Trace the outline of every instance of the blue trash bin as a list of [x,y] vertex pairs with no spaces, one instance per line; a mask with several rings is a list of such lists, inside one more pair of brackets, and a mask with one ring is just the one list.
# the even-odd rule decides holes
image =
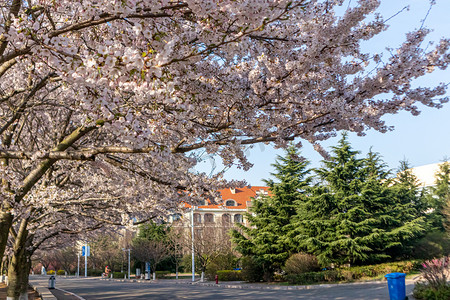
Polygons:
[[394,272],[396,273],[390,273],[384,276],[387,278],[390,300],[405,300],[406,296],[405,279],[406,274],[404,273]]

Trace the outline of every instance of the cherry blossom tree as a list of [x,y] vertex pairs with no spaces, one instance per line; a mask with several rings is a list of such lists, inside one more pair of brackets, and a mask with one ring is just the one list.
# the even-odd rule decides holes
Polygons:
[[[32,224],[49,224],[38,215],[52,216],[51,211],[63,213],[76,224],[80,217],[80,228],[93,228],[98,223],[122,224],[151,218],[176,206],[182,201],[192,201],[224,185],[220,175],[210,178],[192,171],[197,162],[196,149],[221,156],[225,165],[237,164],[244,169],[251,167],[243,151],[246,146],[260,142],[273,143],[278,147],[286,147],[289,141],[309,141],[321,152],[320,142],[345,129],[362,135],[368,128],[383,132],[392,129],[380,119],[383,115],[405,110],[418,115],[417,103],[437,108],[447,101],[445,83],[432,87],[412,87],[411,81],[436,69],[445,69],[450,61],[449,40],[444,38],[433,47],[422,45],[429,30],[424,28],[408,33],[404,42],[386,58],[380,53],[367,53],[361,50],[360,44],[385,30],[388,26],[380,15],[371,18],[380,3],[376,0],[361,0],[342,14],[335,13],[344,0],[272,0],[268,1],[202,0],[170,1],[120,0],[1,0],[0,5],[0,158],[1,163],[0,256],[4,253],[10,231],[22,228],[26,236],[34,235]],[[17,242],[23,246],[28,238],[18,238]]]

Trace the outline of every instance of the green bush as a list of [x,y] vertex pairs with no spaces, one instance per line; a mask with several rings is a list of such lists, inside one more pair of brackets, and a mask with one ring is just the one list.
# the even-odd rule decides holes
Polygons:
[[320,270],[319,264],[317,258],[313,255],[308,254],[304,253],[295,253],[287,260],[283,269],[287,274],[299,274],[308,272],[312,272]]
[[435,231],[435,232],[428,233],[425,237],[418,241],[414,249],[413,254],[414,258],[425,259],[429,259],[437,257],[447,256],[450,255],[450,236],[446,234],[446,232]]
[[47,275],[55,275],[55,271],[53,270],[48,270],[47,273]]
[[172,273],[169,271],[158,271],[154,272],[156,273],[156,278],[158,279],[162,279],[168,277],[169,273],[170,274]]
[[[88,276],[101,276],[103,274],[103,270],[97,269],[88,269]],[[117,278],[119,278],[118,276]]]
[[325,270],[327,271],[322,271],[323,275],[323,277],[324,281],[329,282],[335,282],[339,280],[340,278],[340,274],[338,270]]
[[398,262],[381,264],[377,265],[359,266],[347,268],[339,268],[317,272],[309,272],[298,274],[289,274],[285,276],[288,282],[295,284],[302,284],[323,283],[330,282],[349,281],[358,280],[364,278],[372,278],[394,272],[410,273],[413,270],[418,270],[421,261],[406,261],[404,262]]
[[220,281],[241,281],[243,280],[242,276],[242,272],[237,270],[218,270],[217,273],[219,282]]
[[264,279],[264,269],[262,264],[257,258],[248,256],[241,259],[242,271],[241,270],[242,279],[249,282],[258,282]]
[[233,253],[229,252],[225,253],[223,253],[219,255],[208,264],[205,274],[207,279],[210,280],[214,280],[215,276],[216,275],[218,270],[230,270],[236,268],[238,259]]
[[416,283],[413,291],[413,295],[415,299],[420,300],[446,300],[450,299],[450,285],[448,284],[441,286],[437,288],[436,289],[425,283],[417,282],[419,283]]
[[65,275],[65,271],[63,270],[58,270],[57,273],[57,275]]
[[382,275],[390,273],[395,272],[409,273],[414,270],[419,270],[421,265],[421,261],[417,260],[410,261],[405,261],[386,263],[375,265],[362,266],[358,266],[347,268],[337,269],[341,270],[342,280],[348,280],[366,278],[376,277]]
[[113,273],[113,278],[119,279],[123,279],[125,277],[126,273],[122,272],[113,272],[112,275]]

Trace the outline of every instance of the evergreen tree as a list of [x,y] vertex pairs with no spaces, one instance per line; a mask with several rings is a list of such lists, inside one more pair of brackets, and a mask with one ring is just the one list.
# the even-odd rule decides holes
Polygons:
[[145,262],[150,261],[154,273],[157,267],[161,270],[176,270],[178,261],[172,260],[172,256],[175,250],[174,234],[172,228],[167,223],[157,223],[151,220],[143,224],[139,225],[139,229],[137,234],[133,239],[131,245],[132,251],[130,252],[144,270]]
[[430,227],[427,221],[426,215],[426,211],[429,207],[426,202],[427,195],[425,189],[420,188],[419,182],[416,176],[412,173],[411,168],[408,162],[405,160],[400,162],[400,166],[397,171],[397,175],[393,182],[391,189],[393,192],[392,204],[389,208],[392,218],[388,224],[390,227],[397,228],[390,237],[392,241],[388,250],[388,254],[393,258],[397,258],[408,257],[411,253],[417,241]]
[[240,225],[240,230],[233,230],[231,234],[233,243],[236,245],[236,249],[245,256],[252,256],[262,264],[266,275],[266,280],[276,270],[280,268],[293,252],[292,244],[287,241],[287,234],[291,219],[296,213],[294,202],[305,197],[305,192],[311,180],[308,174],[310,172],[307,168],[309,162],[301,158],[297,149],[293,146],[288,148],[284,157],[278,156],[275,164],[271,165],[275,168],[276,172],[271,174],[278,181],[270,180],[264,181],[270,188],[271,195],[259,197],[253,200],[249,213],[245,215],[249,223],[248,227]]
[[435,186],[431,188],[430,198],[428,196],[430,208],[433,210],[430,214],[430,218],[432,222],[433,227],[437,229],[442,231],[444,230],[445,214],[445,210],[448,205],[450,194],[450,163],[446,161],[439,165],[439,169],[435,176]]
[[323,167],[315,171],[321,181],[311,190],[310,196],[303,201],[297,201],[298,214],[294,221],[294,240],[301,250],[317,255],[319,261],[323,264],[334,262],[340,264],[365,259],[365,254],[369,249],[361,243],[358,232],[365,229],[364,222],[368,214],[361,207],[361,199],[358,195],[363,181],[363,160],[357,158],[358,151],[353,151],[344,134],[338,145],[332,148],[332,156],[327,160],[323,160]]
[[402,213],[403,206],[401,200],[396,198],[399,194],[400,188],[394,189],[385,165],[377,153],[370,152],[365,159],[357,158],[359,152],[352,150],[345,133],[337,146],[332,148],[332,156],[327,160],[323,161],[323,168],[316,171],[320,181],[315,187],[311,188],[310,196],[296,203],[298,212],[293,221],[293,229],[290,235],[299,250],[315,254],[323,265],[327,265],[331,263],[340,264],[354,263],[359,264],[385,260],[390,257],[389,252],[392,247],[401,246],[403,242],[417,237],[423,230],[423,219],[416,214]]
[[139,239],[143,239],[151,241],[166,242],[168,241],[169,237],[169,233],[171,228],[166,224],[164,223],[158,224],[152,221],[149,221],[149,222],[139,225],[138,229],[139,227],[138,233],[136,238]]

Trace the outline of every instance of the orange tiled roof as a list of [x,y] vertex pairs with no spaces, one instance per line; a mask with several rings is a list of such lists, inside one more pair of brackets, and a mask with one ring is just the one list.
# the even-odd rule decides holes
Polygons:
[[[262,191],[266,194],[272,195],[269,191],[269,187],[257,186],[251,186],[253,187],[235,188],[233,194],[233,189],[223,189],[219,190],[221,196],[221,200],[217,200],[218,204],[211,204],[211,200],[207,199],[208,205],[198,206],[198,208],[215,209],[227,207],[225,208],[230,209],[247,209],[247,201],[251,201],[251,198],[255,198]],[[236,202],[236,206],[225,206],[226,200],[233,200]],[[190,207],[190,205],[186,204],[186,207]]]

